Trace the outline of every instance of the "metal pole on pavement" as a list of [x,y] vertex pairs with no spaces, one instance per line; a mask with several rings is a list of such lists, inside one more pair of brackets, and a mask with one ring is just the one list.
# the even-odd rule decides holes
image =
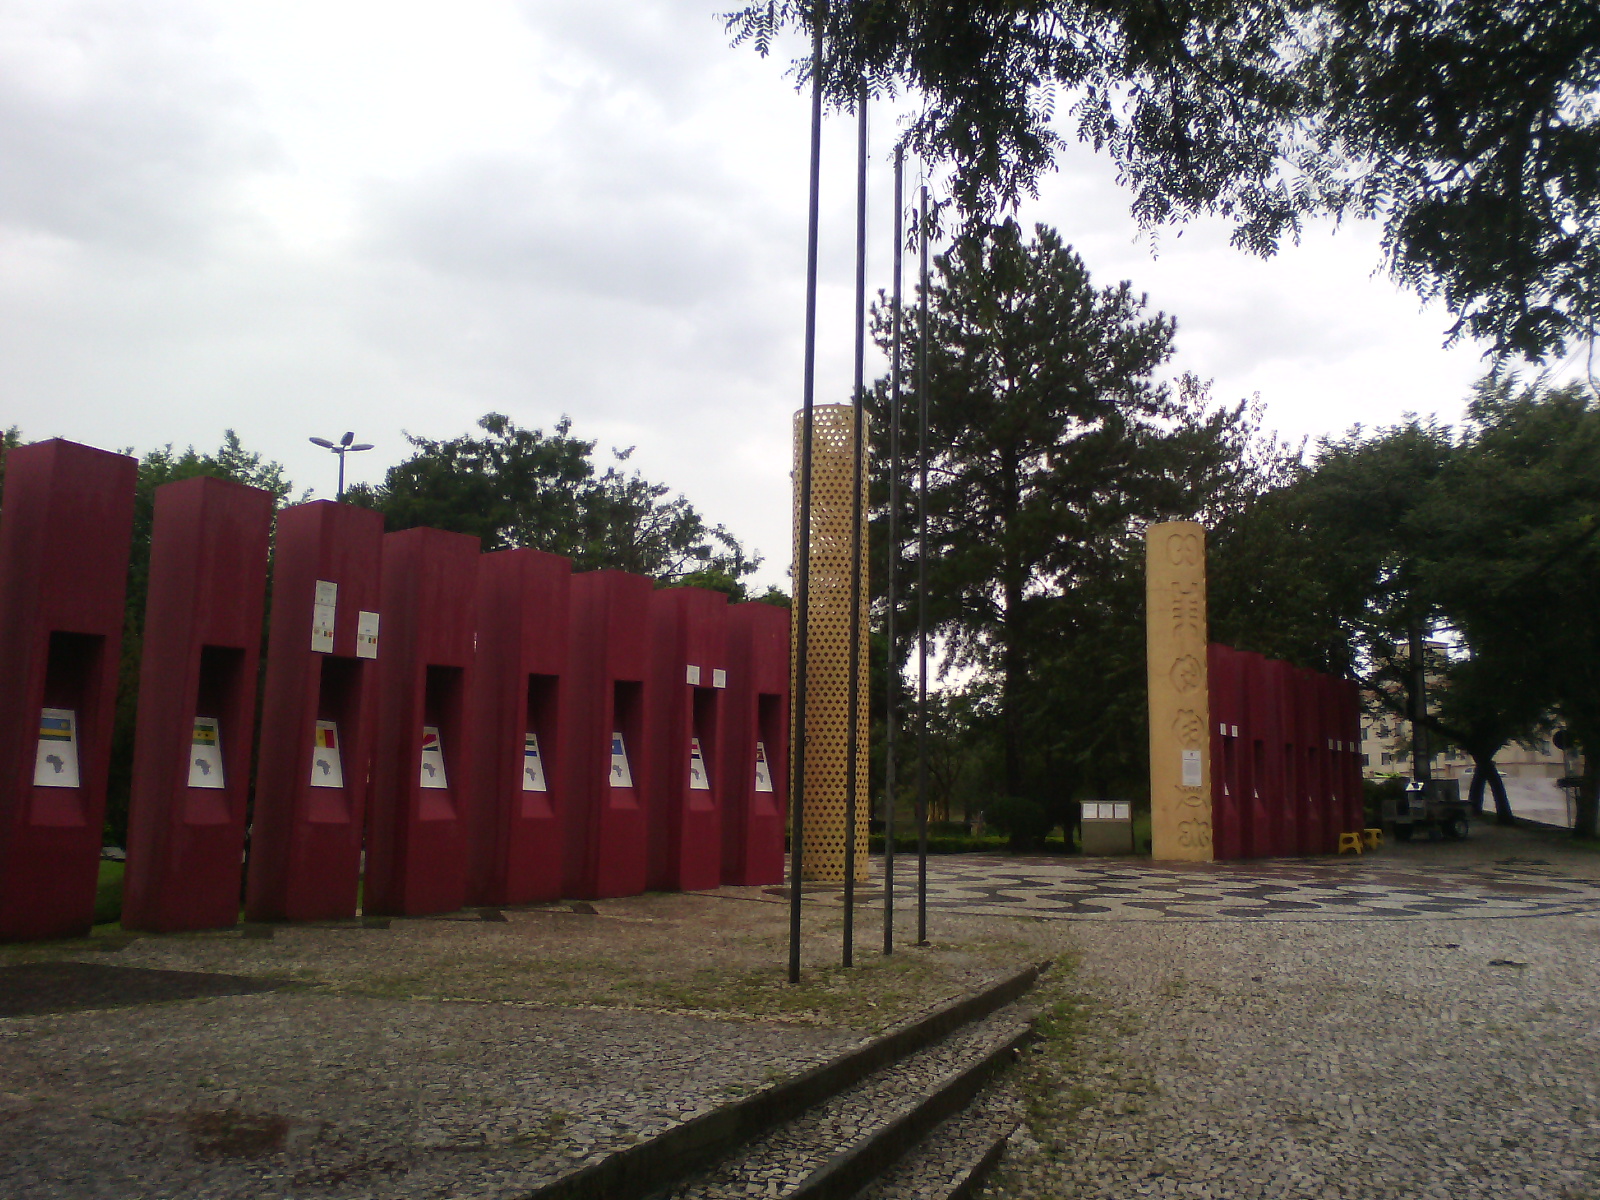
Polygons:
[[900,417],[902,302],[903,145],[896,145],[894,165],[894,233],[892,289],[891,373],[889,395],[890,449],[886,628],[888,656],[886,675],[884,907],[883,954],[893,954],[897,705],[900,677],[896,639],[897,579],[900,555],[898,523],[900,496]]
[[918,826],[918,945],[927,945],[926,899],[927,861],[927,679],[928,669],[927,622],[927,557],[928,535],[927,493],[928,471],[928,404],[927,387],[929,330],[928,217],[928,191],[924,184],[921,189],[919,221],[920,243],[920,263],[918,399],[918,508],[919,516],[917,590],[918,594],[917,638],[918,650],[918,760],[916,813]]
[[852,469],[850,631],[846,790],[845,867],[842,966],[853,966],[853,948],[856,854],[856,827],[859,804],[857,759],[861,751],[858,726],[861,712],[861,605],[863,586],[863,550],[861,530],[864,504],[864,369],[866,302],[866,240],[868,128],[868,89],[863,79],[857,98],[858,133],[854,367],[853,382],[853,450]]
[[791,984],[800,983],[800,961],[807,682],[808,675],[812,449],[814,418],[821,122],[822,118],[823,29],[826,18],[826,0],[821,0],[814,15],[808,225],[803,401],[799,486],[801,492],[796,551],[797,565],[794,613],[797,620],[793,734],[790,748],[791,802],[790,924],[788,979]]

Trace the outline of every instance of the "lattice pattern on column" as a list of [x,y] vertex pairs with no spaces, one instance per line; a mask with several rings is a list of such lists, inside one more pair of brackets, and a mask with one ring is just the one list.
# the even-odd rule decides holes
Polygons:
[[[846,405],[815,405],[813,431],[808,679],[806,726],[802,880],[844,881],[847,814],[851,578],[852,574],[851,519],[853,504],[853,409]],[[857,784],[856,881],[868,879],[868,739],[870,726],[866,541],[868,516],[863,508],[861,527],[863,550],[860,620],[858,752],[855,768]],[[797,587],[799,576],[800,453],[803,415],[796,414],[794,425],[794,577]],[[797,665],[798,621],[792,625],[791,670]],[[791,738],[796,768],[803,761],[800,738]]]

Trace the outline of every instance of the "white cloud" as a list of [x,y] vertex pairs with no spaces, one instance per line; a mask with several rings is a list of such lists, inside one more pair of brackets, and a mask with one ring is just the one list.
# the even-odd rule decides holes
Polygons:
[[[807,104],[783,74],[787,49],[768,60],[728,48],[715,5],[698,0],[465,0],[457,5],[297,0],[16,0],[0,18],[0,423],[102,445],[215,444],[225,427],[287,464],[298,483],[331,489],[333,464],[304,440],[352,429],[379,448],[350,462],[352,478],[375,479],[405,452],[400,430],[450,437],[491,409],[546,428],[564,412],[602,446],[637,444],[632,465],[673,487],[769,557],[765,579],[781,580],[789,549],[789,417],[800,401]],[[1219,400],[1261,392],[1272,420],[1293,434],[1395,418],[1405,408],[1453,415],[1479,365],[1471,347],[1440,351],[1443,319],[1372,275],[1377,252],[1372,230],[1314,231],[1303,246],[1264,263],[1236,253],[1212,224],[1164,236],[1158,258],[1135,236],[1108,164],[1076,148],[1022,216],[1058,226],[1104,284],[1126,277],[1179,320],[1179,368],[1214,377]],[[826,128],[818,402],[847,399],[851,351],[853,122],[834,116]],[[888,285],[891,112],[874,113],[870,268],[873,290]]]

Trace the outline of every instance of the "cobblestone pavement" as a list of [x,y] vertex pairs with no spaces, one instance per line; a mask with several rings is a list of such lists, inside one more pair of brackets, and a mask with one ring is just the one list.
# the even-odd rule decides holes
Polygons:
[[[1413,913],[1401,921],[1365,904],[1335,920],[1198,917],[1081,920],[1058,926],[1079,957],[1080,970],[1059,984],[1058,1034],[1028,1059],[1018,1080],[1033,1110],[1029,1126],[1015,1137],[991,1196],[1008,1200],[1187,1196],[1250,1200],[1305,1197],[1374,1200],[1510,1197],[1595,1200],[1600,1186],[1600,912],[1520,911],[1497,904],[1491,910]],[[1497,895],[1490,883],[1536,879],[1540,888],[1583,884],[1591,863],[1495,864],[1496,857],[1545,857],[1520,833],[1483,830],[1476,856],[1441,850],[1440,886]],[[1426,848],[1393,862],[1367,861],[1358,873],[1401,871],[1414,885],[1430,866]],[[1525,896],[1526,902],[1565,904],[1548,896]]]

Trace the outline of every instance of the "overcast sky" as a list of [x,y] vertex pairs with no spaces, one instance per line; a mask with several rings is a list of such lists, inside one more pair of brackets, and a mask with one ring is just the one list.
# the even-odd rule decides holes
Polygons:
[[[384,0],[0,0],[0,424],[109,447],[216,446],[225,428],[287,466],[297,485],[331,495],[335,463],[305,439],[353,430],[377,449],[351,458],[351,478],[375,480],[407,451],[401,430],[449,438],[491,410],[536,427],[570,414],[576,435],[638,449],[631,464],[678,491],[768,559],[761,580],[782,582],[789,552],[789,427],[800,400],[807,105],[776,62],[730,47],[715,14],[736,0]],[[1379,277],[1376,229],[1323,229],[1267,262],[1229,249],[1225,230],[1205,224],[1141,241],[1107,163],[1076,149],[1022,216],[1057,226],[1103,284],[1126,278],[1179,321],[1176,368],[1212,379],[1219,402],[1261,394],[1270,424],[1292,438],[1396,419],[1406,409],[1453,418],[1482,366],[1477,347],[1440,348],[1448,320]],[[819,402],[849,398],[853,124],[837,117],[826,128]],[[874,123],[872,287],[888,286],[890,114]]]

